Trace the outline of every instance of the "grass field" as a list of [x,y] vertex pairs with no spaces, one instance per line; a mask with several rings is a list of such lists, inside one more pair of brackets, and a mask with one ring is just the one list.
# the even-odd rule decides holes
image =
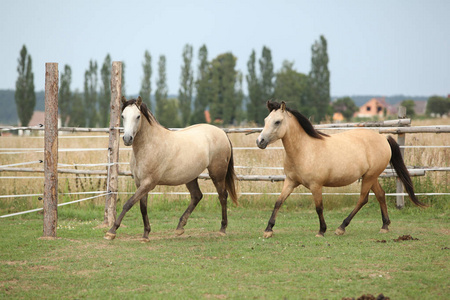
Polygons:
[[[446,299],[450,297],[449,272],[450,234],[450,196],[419,197],[421,201],[433,205],[427,209],[415,208],[406,197],[406,209],[395,209],[395,197],[387,197],[391,222],[390,232],[383,235],[378,233],[382,224],[378,203],[371,197],[368,204],[358,213],[343,236],[335,236],[334,231],[355,205],[357,196],[324,196],[324,215],[329,229],[324,238],[315,238],[319,226],[317,216],[310,196],[291,195],[280,211],[272,239],[262,239],[262,233],[267,224],[276,196],[270,195],[240,196],[238,208],[230,204],[228,235],[222,238],[217,234],[220,224],[220,206],[215,196],[205,196],[190,218],[184,235],[176,238],[174,230],[182,213],[189,203],[186,195],[154,195],[149,202],[149,214],[152,230],[149,243],[139,242],[143,229],[139,208],[135,207],[127,214],[115,240],[107,241],[102,238],[106,230],[95,228],[102,222],[104,197],[58,208],[58,240],[42,240],[42,214],[36,213],[0,220],[0,298],[53,298],[101,298],[238,299],[245,298],[268,299],[338,299],[369,294],[376,296],[381,293],[393,299]],[[257,168],[282,166],[282,150],[234,150],[235,165],[252,167],[236,169],[238,174],[282,174],[282,171]],[[0,195],[43,193],[43,174],[0,172]],[[67,193],[106,190],[105,178],[96,176],[61,175],[59,179],[59,203],[83,198],[87,195],[67,195]],[[450,167],[450,150],[442,149],[405,149],[406,165]],[[413,179],[416,192],[450,192],[447,172],[427,172],[426,176]],[[41,207],[43,203],[36,197],[0,198],[0,215]],[[66,164],[85,164],[106,162],[106,152],[60,152],[58,162]],[[406,145],[450,145],[450,134],[407,134]],[[59,148],[107,148],[107,138],[66,138],[60,137]],[[43,139],[36,137],[0,137],[4,148],[38,148],[43,146]],[[282,183],[258,182],[240,182],[240,192],[280,192]],[[0,155],[0,165],[43,159],[41,152],[29,152],[21,155]],[[255,146],[256,135],[230,134],[234,147]],[[131,177],[120,177],[119,192],[135,192]],[[359,192],[359,182],[347,187],[328,189],[324,192]],[[386,192],[395,192],[395,179],[383,179],[381,183]],[[155,192],[186,192],[186,187],[156,187]],[[130,151],[121,144],[120,162],[128,163]],[[412,125],[449,124],[449,120],[418,121]],[[200,181],[202,192],[215,192],[210,181]],[[121,194],[119,198],[118,211],[130,195]],[[393,241],[403,235],[411,235],[415,240]],[[11,176],[33,176],[38,178],[15,179]],[[297,188],[294,192],[309,192],[304,188]]]
[[[273,239],[262,239],[262,233],[270,214],[270,209],[259,210],[230,207],[228,235],[222,238],[217,234],[220,224],[220,210],[216,200],[206,199],[191,216],[184,235],[178,238],[173,231],[184,208],[181,204],[169,210],[154,209],[150,214],[152,229],[149,243],[139,242],[143,229],[139,209],[134,207],[124,219],[125,227],[119,228],[117,238],[113,241],[103,240],[104,229],[95,229],[100,222],[91,215],[101,215],[102,210],[77,210],[68,206],[59,209],[58,240],[42,240],[42,216],[35,214],[0,220],[0,297],[9,299],[26,298],[38,299],[49,298],[91,299],[102,298],[189,299],[340,299],[344,297],[359,297],[364,294],[383,295],[395,299],[449,299],[450,220],[448,210],[431,208],[424,210],[412,207],[400,211],[390,207],[391,232],[379,235],[381,221],[377,201],[371,201],[355,218],[344,236],[335,236],[333,232],[347,214],[349,209],[337,209],[326,212],[325,216],[329,229],[324,238],[315,238],[318,222],[314,209],[285,208],[280,211]],[[402,235],[409,235],[418,240],[393,241]]]

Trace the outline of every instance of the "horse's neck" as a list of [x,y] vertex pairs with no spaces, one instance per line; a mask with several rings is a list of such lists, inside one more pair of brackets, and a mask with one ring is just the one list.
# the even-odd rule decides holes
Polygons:
[[148,156],[148,149],[151,148],[153,152],[160,147],[152,147],[152,144],[159,145],[166,140],[167,136],[170,132],[155,121],[154,121],[152,125],[149,124],[145,118],[142,121],[141,127],[139,131],[136,135],[133,144],[133,149],[135,157],[138,159],[141,155]]
[[303,150],[312,139],[304,130],[301,126],[295,119],[296,118],[291,118],[290,122],[291,122],[288,126],[286,133],[282,139],[283,146],[288,156],[294,157],[303,152]]

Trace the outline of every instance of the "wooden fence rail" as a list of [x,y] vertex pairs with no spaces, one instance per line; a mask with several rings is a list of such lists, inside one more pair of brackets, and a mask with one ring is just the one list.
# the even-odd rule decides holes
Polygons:
[[[450,125],[426,126],[396,127],[390,127],[386,125],[382,126],[347,126],[349,124],[344,124],[345,126],[339,127],[340,124],[322,124],[313,126],[317,129],[324,130],[339,130],[346,129],[344,130],[361,129],[370,129],[377,130],[383,134],[419,133],[450,133]],[[123,127],[101,128],[88,128],[66,127],[60,127],[57,131],[64,132],[69,132],[73,133],[78,132],[107,133],[109,133],[111,129],[118,130],[123,134]],[[227,133],[242,133],[249,134],[261,132],[263,128],[221,128]],[[39,127],[24,127],[4,126],[0,126],[0,131],[29,130],[45,131],[45,126]],[[179,130],[183,128],[170,128],[170,130]]]
[[[46,185],[54,187],[54,181],[52,186],[46,178],[57,179],[57,173],[95,175],[107,175],[107,197],[105,202],[104,225],[110,226],[115,220],[115,216],[117,197],[117,176],[131,176],[131,171],[119,171],[119,143],[120,133],[124,129],[119,126],[122,67],[120,62],[113,62],[111,78],[111,120],[109,128],[89,128],[65,127],[57,128],[56,120],[47,121],[47,104],[51,110],[53,104],[47,103],[47,99],[55,101],[57,111],[57,83],[56,87],[56,97],[53,83],[46,86],[46,121],[45,126],[41,124],[37,126],[26,127],[0,126],[0,133],[15,130],[38,130],[45,131],[46,135],[52,130],[56,132],[56,146],[51,146],[56,152],[55,164],[50,169],[46,167],[42,169],[30,168],[0,167],[0,172],[30,172],[45,173]],[[78,132],[109,133],[108,160],[108,170],[89,170],[57,169],[57,131],[62,132]],[[400,146],[405,146],[404,139],[406,133],[450,133],[450,125],[436,126],[411,126],[411,120],[399,114],[399,119],[375,122],[346,123],[336,124],[320,124],[313,127],[322,130],[349,130],[361,128],[376,130],[384,134],[397,134]],[[238,179],[244,181],[285,181],[285,175],[238,175]],[[52,219],[46,220],[44,208],[44,236],[56,236],[56,222]],[[249,134],[262,132],[262,128],[222,128],[227,134],[240,133]],[[412,176],[424,176],[427,168],[408,170]],[[391,169],[386,169],[379,177],[391,177],[396,175]],[[48,64],[49,69],[48,74],[54,78],[54,72],[50,68],[55,66],[57,75],[57,64]],[[403,195],[397,199],[397,207],[403,207]],[[56,207],[57,199],[53,192],[51,205]],[[199,179],[210,179],[208,174],[201,173]],[[401,189],[397,189],[397,194],[403,194],[403,186],[399,185]],[[442,171],[449,171],[449,168],[433,168]],[[46,225],[50,228],[47,234]],[[170,130],[179,130],[179,128],[174,128]],[[45,151],[47,156],[47,147]],[[56,83],[58,79],[56,75]]]

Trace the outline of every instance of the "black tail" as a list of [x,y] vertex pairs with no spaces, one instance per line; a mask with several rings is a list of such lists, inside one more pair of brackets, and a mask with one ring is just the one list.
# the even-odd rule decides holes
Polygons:
[[238,205],[237,198],[238,200],[236,189],[235,182],[237,179],[234,169],[233,150],[232,145],[230,140],[231,154],[230,159],[228,164],[227,175],[226,173],[225,183],[226,189],[232,200],[236,205]]
[[392,136],[388,136],[387,140],[391,148],[392,155],[390,161],[391,165],[395,170],[399,178],[402,182],[410,198],[414,204],[420,207],[426,207],[429,206],[419,201],[414,192],[412,181],[401,154],[400,148],[398,144]]

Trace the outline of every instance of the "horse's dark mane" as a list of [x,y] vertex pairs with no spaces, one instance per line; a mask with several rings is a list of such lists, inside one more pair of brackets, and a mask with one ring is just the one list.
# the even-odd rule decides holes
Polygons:
[[[140,110],[151,126],[154,121],[157,122],[156,118],[155,118],[151,112],[147,107],[145,103],[142,102],[142,103],[139,109],[141,109]],[[122,112],[126,107],[131,105],[136,104],[137,99],[133,99],[126,101],[122,106]]]
[[[290,108],[286,107],[286,110],[292,114],[296,119],[300,125],[305,131],[309,136],[318,139],[323,139],[323,137],[327,137],[330,136],[326,134],[319,131],[315,129],[310,121],[303,115],[298,111]],[[277,110],[281,108],[281,103],[279,103],[275,101],[268,101],[267,103],[267,107],[270,112],[274,110]]]

